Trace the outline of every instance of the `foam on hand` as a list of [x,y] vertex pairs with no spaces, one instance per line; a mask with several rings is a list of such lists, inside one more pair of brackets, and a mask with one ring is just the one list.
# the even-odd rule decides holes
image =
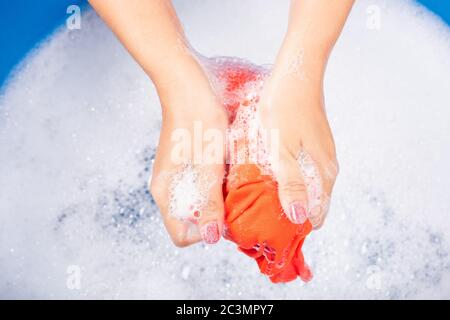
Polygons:
[[208,191],[212,186],[213,180],[208,178],[207,174],[190,164],[185,164],[171,177],[171,183],[169,189],[169,214],[178,219],[193,222],[200,218],[201,214],[207,203],[208,199]]

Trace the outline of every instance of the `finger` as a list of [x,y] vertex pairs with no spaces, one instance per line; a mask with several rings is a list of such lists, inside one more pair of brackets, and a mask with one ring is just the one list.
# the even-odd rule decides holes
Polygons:
[[297,159],[289,152],[282,152],[280,155],[279,164],[276,169],[276,177],[278,184],[278,190],[280,201],[284,211],[291,222],[297,224],[301,224],[306,221],[308,213],[308,200],[306,187]]
[[318,229],[322,227],[325,221],[328,211],[328,206],[329,200],[325,200],[326,202],[320,204],[315,206],[314,207],[311,211],[311,213],[309,216],[309,220],[314,229]]
[[201,168],[204,170],[209,171],[210,180],[208,184],[208,197],[205,205],[201,210],[198,220],[198,224],[201,236],[204,242],[208,244],[213,244],[219,242],[223,228],[224,212],[222,184],[223,184],[223,165],[215,165],[207,168]]
[[185,247],[198,242],[201,241],[201,236],[196,225],[187,221],[183,221],[178,218],[171,215],[169,211],[170,196],[169,193],[169,184],[171,183],[169,175],[166,170],[161,174],[153,175],[149,183],[150,191],[160,211],[166,229],[173,243],[179,247]]
[[338,172],[338,165],[335,159],[330,159],[326,157],[316,157],[317,161],[317,165],[320,178],[321,192],[318,201],[311,210],[309,218],[311,223],[315,229],[319,229],[323,224],[325,220],[329,210],[330,201],[333,189]]
[[163,130],[160,138],[160,142],[152,168],[152,175],[149,180],[149,189],[161,214],[165,227],[171,239],[176,246],[180,247],[184,247],[195,243],[201,241],[201,237],[197,227],[188,221],[182,220],[170,213],[170,208],[171,196],[170,191],[174,176],[179,172],[181,165],[173,162],[169,157],[170,153],[166,151],[170,149],[170,145],[167,144],[168,139],[164,137],[166,131]]
[[161,212],[167,230],[175,244],[179,246],[185,246],[202,240],[207,243],[216,243],[220,238],[223,222],[223,201],[222,188],[224,167],[222,161],[217,161],[210,165],[203,164],[197,165],[192,164],[192,160],[185,152],[180,158],[174,148],[172,140],[163,135],[170,130],[162,130],[158,151],[154,165],[154,172],[158,173],[153,177],[151,185],[152,193]]

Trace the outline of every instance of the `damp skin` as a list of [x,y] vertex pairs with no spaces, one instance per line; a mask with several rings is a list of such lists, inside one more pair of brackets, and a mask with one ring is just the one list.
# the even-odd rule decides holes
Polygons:
[[285,76],[295,79],[302,80],[306,79],[305,78],[305,72],[303,68],[304,64],[304,51],[305,50],[301,49],[296,52],[298,53],[292,54],[288,57],[288,63],[284,70]]

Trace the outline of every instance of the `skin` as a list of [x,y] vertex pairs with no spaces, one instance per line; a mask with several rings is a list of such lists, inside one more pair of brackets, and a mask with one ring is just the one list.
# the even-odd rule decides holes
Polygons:
[[[292,222],[301,223],[308,217],[316,228],[322,225],[326,215],[327,204],[337,173],[337,163],[334,143],[325,112],[323,94],[323,80],[327,59],[341,31],[354,0],[292,0],[291,4],[288,30],[276,59],[273,71],[263,91],[259,115],[263,126],[268,129],[278,129],[281,135],[279,163],[276,167],[275,176],[279,184],[279,195],[285,212]],[[183,247],[202,240],[207,243],[216,243],[222,234],[224,214],[222,188],[224,169],[223,159],[213,164],[195,162],[195,169],[213,179],[213,186],[208,189],[208,198],[195,227],[170,216],[168,207],[169,199],[170,175],[180,170],[181,164],[173,161],[172,153],[175,143],[171,138],[174,130],[181,128],[194,135],[194,123],[200,121],[204,130],[214,129],[224,133],[228,125],[227,116],[216,97],[205,72],[189,45],[172,4],[170,0],[89,0],[93,7],[155,84],[161,102],[163,122],[156,156],[149,188],[160,210],[167,230],[175,245]],[[314,208],[309,208],[305,185],[296,158],[301,149],[307,151],[317,164],[323,187],[323,204]],[[194,163],[194,151],[184,155],[184,162]]]
[[[262,124],[267,129],[278,129],[280,136],[280,149],[279,162],[275,170],[275,175],[279,185],[279,196],[284,210],[293,223],[302,223],[308,218],[316,229],[322,226],[326,216],[333,186],[338,173],[338,166],[334,141],[325,111],[323,89],[324,75],[328,58],[335,43],[344,25],[353,4],[354,0],[293,0],[291,3],[288,29],[276,59],[273,71],[264,89],[259,110]],[[309,208],[305,183],[297,162],[297,157],[301,149],[309,154],[318,167],[322,183],[321,204]]]

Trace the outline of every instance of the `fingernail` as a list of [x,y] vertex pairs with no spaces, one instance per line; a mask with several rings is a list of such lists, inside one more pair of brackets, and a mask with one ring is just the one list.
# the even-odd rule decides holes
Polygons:
[[217,222],[209,222],[201,228],[201,233],[203,241],[208,244],[213,244],[219,241],[220,237],[219,228]]
[[302,224],[306,221],[307,217],[307,213],[304,205],[297,201],[291,204],[290,211],[291,221],[294,223],[298,224]]

